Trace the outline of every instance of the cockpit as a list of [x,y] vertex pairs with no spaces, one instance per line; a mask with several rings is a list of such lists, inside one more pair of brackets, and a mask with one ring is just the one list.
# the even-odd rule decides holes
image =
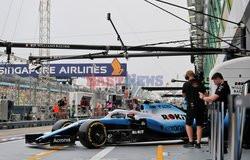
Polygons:
[[139,114],[139,112],[135,111],[121,110],[115,110],[113,111],[106,116],[105,118],[123,118],[134,119],[135,115]]
[[126,118],[126,114],[118,112],[117,112],[113,114],[109,117],[112,118]]

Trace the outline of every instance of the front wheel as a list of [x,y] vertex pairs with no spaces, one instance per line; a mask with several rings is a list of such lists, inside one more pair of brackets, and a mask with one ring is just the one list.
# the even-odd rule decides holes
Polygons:
[[90,121],[87,121],[80,126],[78,133],[79,139],[82,145],[83,145],[88,148],[99,148],[103,146],[106,142],[107,138],[106,126],[105,128],[104,124],[98,121],[94,121],[88,120]]

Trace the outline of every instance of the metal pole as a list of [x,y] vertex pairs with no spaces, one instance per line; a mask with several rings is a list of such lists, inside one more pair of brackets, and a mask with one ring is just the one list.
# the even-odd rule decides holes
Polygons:
[[220,102],[215,103],[217,104],[217,108],[218,120],[217,137],[217,159],[219,160],[223,160],[224,158],[224,152],[223,148],[224,144],[224,117],[223,112],[224,108],[224,104]]
[[242,28],[241,26],[241,46],[242,52],[240,53],[244,56],[246,56],[246,50],[245,52],[246,48],[246,28],[245,24]]
[[126,47],[123,42],[120,35],[117,30],[111,18],[111,14],[109,12],[107,15],[107,21],[108,19],[111,23],[117,35],[117,40],[121,42],[122,48],[123,49],[125,54],[126,54],[125,57],[127,55],[127,51]]
[[213,135],[214,125],[213,121],[214,117],[213,105],[210,105],[209,110],[210,125],[210,129],[209,142],[209,148],[210,154],[214,154],[212,153],[213,139],[214,138]]
[[235,103],[236,110],[235,114],[236,124],[236,129],[235,127],[236,132],[236,136],[234,140],[236,145],[235,152],[235,156],[237,160],[241,159],[239,157],[240,152],[239,154],[240,144],[240,119],[239,121],[240,117],[240,112],[241,108],[236,106],[236,105]]
[[217,111],[218,117],[218,122],[217,127],[218,125],[217,132],[217,144],[216,142],[217,146],[217,160],[221,160],[221,156],[222,152],[221,154],[222,143],[221,130],[222,129],[221,122],[221,118],[222,120],[221,114],[220,103],[218,102],[216,102],[217,108],[216,113]]
[[[75,50],[73,49],[82,50],[102,50],[106,51],[107,50],[124,51],[122,47],[121,46],[103,45],[93,45],[65,44],[54,44],[34,43],[11,43],[11,47],[18,48],[39,48],[58,49],[70,49]],[[148,52],[157,51],[166,51],[170,52],[174,51],[179,52],[188,52],[192,53],[197,52],[199,53],[205,51],[214,53],[215,52],[219,53],[224,52],[233,53],[237,53],[241,50],[237,49],[229,48],[191,48],[171,47],[159,47],[131,46],[126,46],[127,50],[130,51],[150,51]],[[0,42],[0,47],[7,47],[9,42]]]
[[224,159],[224,151],[225,147],[224,149],[225,144],[224,146],[225,140],[224,138],[225,134],[224,134],[225,132],[224,128],[225,130],[224,125],[224,105],[225,105],[222,101],[221,106],[221,118],[222,116],[221,121],[221,142],[222,142],[221,146],[222,150],[221,151],[222,155],[220,156],[222,156],[222,160]]
[[233,131],[233,127],[236,127],[234,126],[233,125],[233,120],[232,122],[233,116],[232,118],[234,110],[233,105],[234,100],[233,96],[230,96],[229,99],[228,111],[229,117],[228,133],[228,144],[229,158],[230,160],[234,159],[232,157],[234,147],[233,149],[232,145],[233,147],[233,138],[234,134]]
[[19,78],[15,83],[15,87],[17,88],[17,103],[18,107],[20,104],[19,105],[20,99],[20,86],[19,82],[20,84],[19,80],[20,82]]
[[217,155],[216,157],[217,153],[217,142],[216,144],[217,140],[217,136],[216,132],[217,134],[218,124],[218,119],[217,115],[218,115],[216,111],[217,109],[217,105],[215,102],[214,107],[214,123],[213,121],[214,125],[214,129],[213,132],[214,130],[213,134],[214,138],[213,145],[213,153],[212,158],[213,160],[217,160]]
[[47,113],[48,118],[52,118],[49,116],[51,115],[50,106],[54,106],[51,104],[51,94],[52,96],[51,89],[51,85],[49,81],[48,80],[47,86],[48,94],[47,101],[48,99]]
[[229,159],[232,160],[237,160],[237,145],[238,147],[237,142],[237,119],[236,112],[237,112],[234,106],[235,98],[235,96],[230,96],[229,101],[229,149],[228,147],[229,151]]
[[[238,154],[239,152],[239,157],[241,160],[242,150],[243,137],[244,129],[245,121],[246,113],[245,103],[244,106],[240,107],[240,139],[239,150]],[[248,94],[249,94],[248,91],[249,87],[250,87],[249,83],[245,83],[243,87],[242,93],[244,96]]]
[[245,121],[245,117],[246,109],[245,107],[241,107],[240,109],[239,107],[239,116],[240,114],[239,121],[239,135],[240,139],[239,144],[239,150],[238,152],[239,156],[238,154],[239,159],[241,159],[242,151],[243,135]]
[[[179,56],[198,55],[203,55],[222,54],[227,54],[230,52],[215,52],[205,51],[205,50],[198,53],[196,52],[188,52],[190,51],[184,52],[170,52],[166,51],[152,52],[148,52],[148,51],[140,53],[131,53],[127,54],[128,58],[132,58],[147,57],[153,57],[172,56]],[[114,54],[100,55],[86,54],[82,54],[84,55],[71,56],[67,55],[63,56],[64,55],[56,56],[46,56],[42,57],[38,56],[31,56],[30,55],[29,60],[33,60],[50,61],[67,59],[89,59],[94,60],[92,59],[109,58],[124,58],[124,55],[122,54]]]

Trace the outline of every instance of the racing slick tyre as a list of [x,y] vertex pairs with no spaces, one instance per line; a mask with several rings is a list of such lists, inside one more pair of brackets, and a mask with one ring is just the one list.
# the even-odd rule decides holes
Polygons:
[[99,148],[103,146],[106,142],[107,138],[106,126],[105,128],[104,124],[98,121],[94,121],[88,120],[90,121],[87,121],[80,126],[78,133],[79,139],[82,145],[88,148],[94,149],[92,148]]
[[[52,132],[59,129],[63,128],[73,123],[71,120],[63,119],[58,121],[53,125],[52,130]],[[64,135],[76,135],[77,131],[78,130],[71,129],[69,130],[68,130],[62,133]]]

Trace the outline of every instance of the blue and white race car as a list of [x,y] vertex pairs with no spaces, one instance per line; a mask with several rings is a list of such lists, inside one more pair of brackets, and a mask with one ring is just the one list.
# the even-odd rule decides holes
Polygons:
[[52,129],[52,132],[45,134],[30,134],[25,136],[26,143],[33,144],[39,144],[62,145],[74,144],[76,140],[80,140],[81,144],[88,148],[98,148],[103,146],[106,144],[112,144],[127,143],[138,142],[155,141],[164,140],[179,139],[182,137],[186,137],[185,127],[186,113],[180,109],[173,105],[166,103],[156,103],[154,104],[144,104],[140,106],[141,111],[125,110],[117,109],[109,113],[106,117],[98,119],[90,119],[82,120],[75,122],[68,120],[60,120],[55,123]]

